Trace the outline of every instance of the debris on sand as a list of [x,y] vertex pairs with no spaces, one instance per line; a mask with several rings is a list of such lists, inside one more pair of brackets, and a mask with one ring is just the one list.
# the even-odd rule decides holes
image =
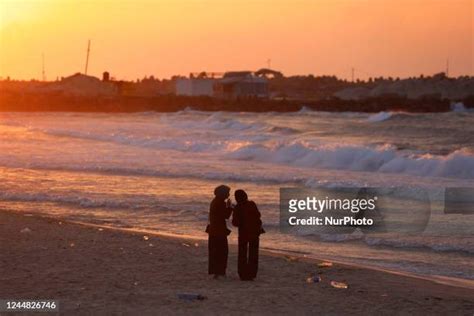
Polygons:
[[194,301],[198,300],[201,301],[207,299],[207,297],[200,294],[190,293],[180,293],[177,295],[179,299],[187,301]]
[[340,289],[346,289],[348,288],[348,284],[347,284],[343,282],[331,281],[331,283],[330,283],[332,287]]
[[284,256],[287,261],[290,262],[295,262],[299,261],[299,258],[292,256],[286,255]]
[[25,229],[24,227],[21,231],[20,229],[20,233],[27,234],[31,233],[33,231],[27,227]]
[[322,281],[321,277],[318,275],[310,275],[306,280],[307,283],[318,283]]
[[322,262],[318,264],[318,267],[321,268],[325,268],[332,267],[333,265],[333,263],[331,262]]

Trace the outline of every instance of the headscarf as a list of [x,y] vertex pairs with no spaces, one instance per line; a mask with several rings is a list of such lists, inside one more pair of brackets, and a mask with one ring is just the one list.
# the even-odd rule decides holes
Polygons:
[[248,196],[244,190],[240,190],[240,189],[235,191],[235,198],[238,204],[241,204],[247,201],[248,200]]
[[230,192],[231,188],[225,185],[221,185],[217,187],[216,187],[214,191],[214,195],[219,198],[225,199],[228,195]]

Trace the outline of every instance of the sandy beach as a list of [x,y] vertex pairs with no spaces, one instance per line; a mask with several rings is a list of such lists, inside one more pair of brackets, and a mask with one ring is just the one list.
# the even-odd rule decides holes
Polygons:
[[[236,269],[236,250],[231,246],[227,280],[211,280],[207,274],[207,244],[202,242],[138,233],[118,231],[113,229],[90,227],[57,219],[39,217],[2,211],[0,215],[0,251],[1,255],[0,298],[17,299],[56,299],[60,301],[60,313],[65,315],[76,314],[245,314],[312,314],[316,313],[333,314],[431,314],[472,315],[474,308],[473,290],[443,285],[424,280],[338,264],[324,269],[318,268],[316,262],[265,254],[261,256],[259,277],[253,282],[242,282],[238,280]],[[198,293],[208,298],[201,301],[186,301],[178,298],[178,293]],[[309,284],[305,280],[310,274],[321,272],[322,282]],[[330,284],[331,280],[345,282],[350,286],[346,289],[335,289]],[[29,232],[20,232],[29,227]]]

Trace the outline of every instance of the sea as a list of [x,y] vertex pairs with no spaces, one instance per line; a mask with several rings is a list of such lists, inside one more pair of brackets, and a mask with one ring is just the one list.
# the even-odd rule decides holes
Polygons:
[[[474,113],[458,107],[453,112],[424,114],[389,112],[371,114],[350,112],[340,113],[318,112],[303,108],[297,113],[275,113],[202,112],[189,109],[172,113],[32,113],[0,112],[0,209],[56,217],[80,222],[147,231],[204,240],[210,202],[216,185],[227,184],[234,190],[243,188],[260,209],[266,233],[261,238],[261,248],[289,255],[299,255],[422,276],[470,282],[474,282],[474,214],[444,213],[444,191],[451,187],[474,188]],[[429,222],[421,233],[366,234],[357,229],[349,233],[332,234],[310,233],[297,234],[280,230],[280,188],[298,188],[307,189],[340,187],[417,187],[429,192]],[[231,243],[236,243],[237,232],[235,228],[229,237]]]

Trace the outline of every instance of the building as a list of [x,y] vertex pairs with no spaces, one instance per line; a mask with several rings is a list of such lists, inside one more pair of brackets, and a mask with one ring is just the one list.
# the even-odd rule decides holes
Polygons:
[[206,72],[203,72],[197,75],[192,73],[190,74],[189,78],[178,78],[176,81],[176,95],[195,96],[213,96],[214,92],[214,85],[216,81],[213,73],[210,77]]
[[197,74],[190,73],[189,78],[180,78],[176,79],[176,94],[190,96],[211,96],[221,98],[233,99],[243,97],[249,97],[268,98],[268,81],[264,74],[254,73],[250,71],[236,71],[238,72],[214,73],[208,73],[204,72]]
[[111,82],[103,81],[98,78],[80,73],[76,73],[76,74],[63,78],[59,81],[49,82],[34,90],[34,92],[43,93],[60,93],[64,95],[77,96],[115,96],[118,94],[118,90]]
[[268,82],[267,78],[256,75],[250,71],[239,71],[237,72],[226,72],[223,77],[214,84],[214,96],[216,97],[232,99],[244,97],[268,98]]

